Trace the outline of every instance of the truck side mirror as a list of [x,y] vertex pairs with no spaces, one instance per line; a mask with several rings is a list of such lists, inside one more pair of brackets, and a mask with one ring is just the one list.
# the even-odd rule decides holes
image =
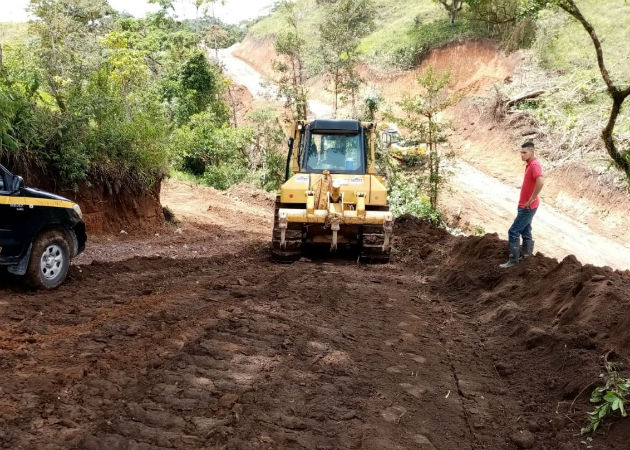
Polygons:
[[289,149],[291,150],[293,146],[294,140],[294,138],[293,137],[289,137],[287,142],[288,146]]
[[12,192],[17,192],[21,191],[24,187],[24,181],[22,177],[20,176],[15,176],[13,177],[12,186]]

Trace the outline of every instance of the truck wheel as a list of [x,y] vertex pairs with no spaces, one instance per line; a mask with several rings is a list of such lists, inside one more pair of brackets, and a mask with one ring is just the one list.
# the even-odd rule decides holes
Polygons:
[[37,289],[53,289],[60,285],[66,278],[70,264],[70,251],[69,246],[62,233],[55,231],[47,231],[38,236],[33,245],[26,276],[28,284]]

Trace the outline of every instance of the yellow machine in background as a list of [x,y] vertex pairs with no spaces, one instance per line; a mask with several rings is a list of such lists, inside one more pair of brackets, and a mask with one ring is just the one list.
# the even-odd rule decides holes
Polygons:
[[342,246],[354,247],[359,250],[360,258],[367,262],[388,262],[390,253],[390,245],[393,228],[393,218],[387,202],[387,190],[384,180],[375,173],[375,152],[376,128],[374,123],[364,123],[354,120],[316,120],[311,122],[299,121],[295,123],[293,135],[289,140],[289,152],[287,160],[286,181],[282,186],[277,199],[272,240],[272,256],[279,261],[290,261],[298,259],[306,245],[326,246],[332,253]]
[[388,155],[398,162],[404,164],[424,157],[427,152],[427,143],[421,143],[414,145],[405,145],[402,137],[399,131],[395,127],[380,126],[380,139],[382,144],[386,146]]

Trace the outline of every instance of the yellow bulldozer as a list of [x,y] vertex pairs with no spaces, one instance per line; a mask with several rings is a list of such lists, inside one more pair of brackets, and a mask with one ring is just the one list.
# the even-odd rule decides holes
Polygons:
[[385,125],[379,127],[381,143],[387,148],[387,153],[397,165],[415,165],[427,156],[427,143],[418,143],[410,145],[403,139],[399,131],[394,127]]
[[299,258],[306,247],[317,246],[326,248],[331,252],[335,252],[341,247],[350,247],[358,250],[361,261],[372,263],[383,263],[389,260],[393,227],[393,217],[389,209],[386,186],[383,178],[376,174],[375,161],[376,127],[374,123],[363,123],[356,120],[320,120],[295,122],[292,135],[289,139],[289,149],[286,166],[285,182],[281,187],[276,202],[272,240],[272,256],[275,261],[290,262]]

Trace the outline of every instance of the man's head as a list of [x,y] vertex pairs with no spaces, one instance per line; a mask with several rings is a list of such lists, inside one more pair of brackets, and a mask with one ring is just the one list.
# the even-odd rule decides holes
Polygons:
[[522,161],[529,161],[534,155],[535,150],[533,141],[527,141],[521,145],[520,153]]

